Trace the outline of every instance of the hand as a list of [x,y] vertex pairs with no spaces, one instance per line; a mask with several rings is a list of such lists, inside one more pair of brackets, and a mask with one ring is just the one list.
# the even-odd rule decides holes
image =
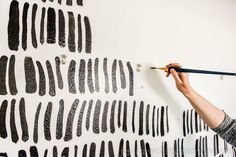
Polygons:
[[181,68],[181,65],[177,63],[172,63],[168,65],[167,64],[166,68],[171,68],[173,69],[169,69],[171,70],[167,72],[166,77],[167,77],[171,74],[173,77],[175,81],[177,89],[186,97],[188,97],[191,93],[194,90],[191,87],[188,77],[188,74],[187,73],[183,73],[177,72],[171,67],[177,68]]

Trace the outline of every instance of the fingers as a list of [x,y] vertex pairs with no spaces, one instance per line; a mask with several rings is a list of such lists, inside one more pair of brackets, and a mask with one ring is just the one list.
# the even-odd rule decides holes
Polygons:
[[174,79],[177,85],[182,84],[182,80],[180,78],[179,74],[173,69],[171,69],[170,72]]
[[[178,63],[172,63],[167,65],[166,64],[166,68],[169,68],[167,69],[172,68],[181,68],[182,66]],[[168,70],[166,74],[166,76],[167,78],[170,74],[170,70]]]

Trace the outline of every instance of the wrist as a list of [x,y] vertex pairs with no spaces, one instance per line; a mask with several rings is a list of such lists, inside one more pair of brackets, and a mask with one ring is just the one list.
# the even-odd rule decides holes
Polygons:
[[187,99],[192,99],[196,94],[197,93],[193,90],[195,89],[192,89],[190,86],[190,88],[186,90],[183,94]]

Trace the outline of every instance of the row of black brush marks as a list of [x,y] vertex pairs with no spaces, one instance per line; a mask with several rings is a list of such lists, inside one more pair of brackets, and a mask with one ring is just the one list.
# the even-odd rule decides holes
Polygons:
[[[126,66],[124,66],[122,61],[113,60],[110,67],[107,58],[104,58],[101,65],[99,58],[85,60],[86,59],[81,59],[77,61],[71,60],[68,67],[67,74],[63,74],[61,70],[61,60],[59,57],[55,57],[55,65],[55,71],[52,66],[52,62],[48,60],[46,62],[46,66],[49,83],[48,88],[48,92],[50,96],[56,96],[56,77],[59,90],[64,88],[64,83],[63,78],[67,77],[68,88],[70,93],[74,94],[78,93],[77,90],[77,84],[78,84],[79,93],[84,94],[86,91],[86,85],[90,93],[99,92],[103,91],[101,88],[101,81],[105,80],[104,92],[108,93],[112,90],[113,93],[116,93],[120,85],[120,89],[124,89],[129,88],[129,95],[132,96],[134,95],[134,74],[133,69],[130,62],[126,62]],[[25,89],[26,93],[34,93],[38,90],[39,96],[45,96],[47,88],[46,83],[46,77],[44,68],[44,65],[39,61],[34,62],[31,57],[25,57],[24,61],[25,85]],[[20,65],[15,65],[16,60],[14,55],[12,55],[9,60],[9,65],[8,62],[8,57],[3,55],[0,59],[0,95],[4,95],[8,94],[6,82],[7,66],[8,64],[8,78],[9,90],[12,95],[16,95],[18,93],[17,84],[15,77],[15,67],[23,67]],[[102,66],[103,72],[103,76],[102,78],[99,69],[100,66]],[[75,83],[75,78],[78,74],[78,83]],[[36,73],[35,65],[37,65],[38,73]],[[38,74],[39,78],[35,79]],[[79,64],[79,67],[76,65]],[[119,77],[118,75],[119,70]],[[127,75],[126,70],[128,73]]]
[[[76,44],[75,40],[77,35],[77,51],[82,53],[83,46],[83,42],[85,47],[84,49],[86,53],[91,53],[92,45],[92,33],[89,18],[86,16],[84,16],[84,28],[82,25],[81,16],[79,13],[77,17],[77,24],[75,22],[74,12],[68,12],[68,22],[67,21],[62,10],[58,10],[58,17],[55,10],[55,9],[49,7],[47,10],[47,40],[46,40],[48,44],[55,44],[56,40],[57,26],[58,28],[58,42],[59,46],[64,47],[66,46],[66,24],[68,23],[68,34],[67,40],[68,47],[70,52],[76,52]],[[8,45],[10,50],[17,51],[19,46],[20,21],[19,2],[15,0],[12,0],[10,7],[9,15],[8,32]],[[27,50],[28,27],[27,20],[29,5],[26,1],[24,4],[22,15],[22,30],[21,43],[23,50]],[[33,4],[32,8],[31,31],[31,35],[32,45],[34,48],[38,48],[37,31],[35,24],[37,16],[38,4]],[[41,11],[40,30],[40,35],[39,40],[42,45],[45,41],[44,33],[45,35],[45,18],[46,10],[44,6]],[[58,25],[56,25],[56,20],[58,21]],[[84,42],[82,37],[85,36]],[[83,28],[85,33],[83,34]]]
[[[39,124],[42,124],[44,133],[44,137],[47,141],[51,141],[52,137],[53,137],[51,124],[52,125],[56,126],[55,135],[55,139],[59,140],[63,138],[66,141],[71,141],[75,133],[78,139],[85,131],[91,131],[95,134],[109,133],[114,134],[117,130],[126,133],[138,134],[140,136],[150,136],[154,137],[163,136],[169,132],[168,111],[168,106],[162,106],[158,109],[156,106],[144,105],[143,100],[139,103],[135,101],[131,104],[129,104],[125,101],[116,101],[108,102],[110,101],[103,102],[99,100],[80,101],[79,99],[75,99],[67,115],[66,125],[63,127],[64,115],[64,100],[60,100],[58,104],[48,103],[45,112],[41,111],[44,105],[40,102],[38,105],[34,115],[30,115],[30,117],[34,117],[34,125],[28,125],[29,120],[25,117],[33,111],[27,113],[25,99],[21,98],[19,105],[19,118],[15,112],[15,108],[16,100],[14,99],[9,103],[5,99],[2,103],[0,109],[0,138],[7,139],[9,133],[7,123],[7,119],[10,119],[9,128],[10,128],[11,138],[12,142],[17,143],[19,140],[19,128],[17,131],[16,124],[18,118],[20,122],[21,126],[22,141],[27,142],[30,138],[29,130],[33,130],[33,138],[32,139],[34,143],[38,143],[38,141],[44,139],[38,133],[40,128],[38,128]],[[51,121],[53,115],[56,115],[56,121]],[[9,114],[9,118],[8,118],[7,109],[10,104]],[[73,133],[73,126],[77,127],[76,132]],[[74,123],[77,112],[78,112],[77,122]],[[128,111],[132,111],[132,114],[128,114]],[[33,126],[33,129],[29,129],[29,126]],[[42,119],[42,123],[40,123],[40,119]]]

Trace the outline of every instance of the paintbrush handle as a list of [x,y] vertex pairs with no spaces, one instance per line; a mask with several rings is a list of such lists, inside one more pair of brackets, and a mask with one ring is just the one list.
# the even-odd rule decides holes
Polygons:
[[180,68],[171,67],[170,69],[169,67],[169,70],[173,68],[174,69],[178,72],[193,73],[206,74],[221,75],[236,76],[236,73],[226,72],[213,71],[203,70],[190,69]]

